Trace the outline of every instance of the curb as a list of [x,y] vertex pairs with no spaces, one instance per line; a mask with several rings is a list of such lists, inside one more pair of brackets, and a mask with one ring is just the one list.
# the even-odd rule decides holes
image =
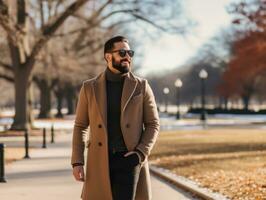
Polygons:
[[165,180],[166,181],[171,183],[177,187],[189,192],[190,192],[205,200],[229,200],[229,199],[221,194],[213,192],[210,190],[209,189],[200,187],[199,185],[192,181],[184,177],[180,176],[178,176],[167,170],[163,168],[157,167],[153,165],[150,165],[149,168],[150,168],[150,172],[156,176],[157,176]]

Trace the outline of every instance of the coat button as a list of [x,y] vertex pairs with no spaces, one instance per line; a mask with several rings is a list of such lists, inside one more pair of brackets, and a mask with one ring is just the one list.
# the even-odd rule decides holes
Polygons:
[[100,146],[102,146],[102,143],[100,142],[97,144]]
[[102,125],[100,124],[99,123],[98,128],[102,128]]
[[128,124],[126,124],[126,128],[129,128],[131,126]]

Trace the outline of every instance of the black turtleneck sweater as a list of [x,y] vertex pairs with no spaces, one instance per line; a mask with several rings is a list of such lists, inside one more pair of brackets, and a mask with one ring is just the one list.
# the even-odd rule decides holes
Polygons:
[[107,119],[108,139],[108,143],[109,151],[115,152],[118,151],[127,151],[126,145],[125,145],[122,133],[120,124],[121,106],[121,100],[124,82],[125,76],[125,74],[117,74],[113,73],[107,66],[106,73],[106,79],[107,101]]

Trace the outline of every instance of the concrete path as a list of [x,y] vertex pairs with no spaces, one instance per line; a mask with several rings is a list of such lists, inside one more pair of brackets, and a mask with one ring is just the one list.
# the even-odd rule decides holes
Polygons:
[[[70,164],[71,142],[71,134],[65,134],[57,137],[56,144],[48,144],[48,149],[35,149],[30,152],[31,159],[18,161],[6,166],[6,175],[7,183],[0,183],[0,199],[3,200],[48,200],[77,200],[79,199],[82,183],[76,182],[72,176],[72,172]],[[160,200],[164,199],[171,200],[182,200],[193,199],[191,196],[175,189],[171,186],[152,176],[152,182],[153,200]]]

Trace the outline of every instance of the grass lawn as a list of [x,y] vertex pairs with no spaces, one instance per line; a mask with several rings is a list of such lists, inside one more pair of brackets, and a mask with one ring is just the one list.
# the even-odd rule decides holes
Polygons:
[[[6,131],[1,131],[0,134],[0,140],[1,142],[1,137],[11,137],[15,136],[13,137],[19,136],[17,137],[23,136],[24,138],[25,133],[24,131],[8,130]],[[29,134],[29,136],[42,136],[43,132],[42,133],[42,129],[36,128],[37,129],[32,129],[28,132]]]
[[223,194],[227,196],[231,199],[266,200],[266,130],[244,129],[207,129],[205,130],[182,130],[161,132],[157,142],[149,159],[158,166],[166,168],[179,175],[184,176],[195,181],[201,185]]

